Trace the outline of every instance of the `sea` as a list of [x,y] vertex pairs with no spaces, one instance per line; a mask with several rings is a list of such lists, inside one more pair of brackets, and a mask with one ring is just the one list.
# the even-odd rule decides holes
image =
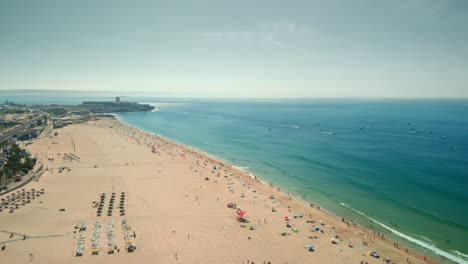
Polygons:
[[[118,113],[116,117],[125,123],[201,150],[250,172],[266,183],[270,183],[304,202],[320,206],[338,216],[352,220],[385,236],[403,245],[446,263],[468,263],[468,99],[318,99],[252,100],[158,98],[133,96],[125,99],[155,106],[155,112]],[[19,94],[3,94],[0,90],[0,101],[9,100],[24,104],[79,104],[84,100],[102,100],[104,96],[85,93]]]

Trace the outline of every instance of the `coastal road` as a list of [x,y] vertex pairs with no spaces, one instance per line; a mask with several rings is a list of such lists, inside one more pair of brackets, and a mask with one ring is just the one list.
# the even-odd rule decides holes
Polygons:
[[28,121],[22,124],[18,125],[12,129],[5,133],[2,133],[0,136],[0,142],[9,138],[15,134],[27,128],[31,125],[35,123],[40,119],[44,117],[44,115],[41,115]]

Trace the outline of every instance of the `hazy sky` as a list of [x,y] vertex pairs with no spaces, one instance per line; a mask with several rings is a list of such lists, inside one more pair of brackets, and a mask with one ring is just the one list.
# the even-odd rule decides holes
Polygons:
[[0,0],[0,94],[2,89],[41,89],[147,91],[169,95],[205,97],[468,97],[468,0],[292,0],[187,0],[149,1],[127,0],[54,0]]

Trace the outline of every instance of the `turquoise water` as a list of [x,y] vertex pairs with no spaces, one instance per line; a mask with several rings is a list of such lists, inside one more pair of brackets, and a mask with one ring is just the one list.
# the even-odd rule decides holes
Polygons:
[[291,192],[319,204],[338,215],[354,219],[366,227],[371,225],[378,231],[431,255],[441,255],[460,263],[467,262],[462,254],[468,254],[468,101],[386,100],[378,101],[354,100],[269,101],[190,101],[178,100],[157,105],[159,111],[147,113],[123,113],[118,116],[126,123],[164,136],[195,147],[248,169],[266,181],[279,184]]
[[[281,101],[255,100],[245,101],[213,100],[205,101],[140,98],[131,98],[140,102],[148,102],[156,105],[159,111],[143,113],[120,113],[119,118],[129,124],[197,148],[224,159],[238,166],[244,167],[265,181],[280,185],[289,192],[312,201],[341,216],[352,219],[365,226],[373,228],[402,243],[432,256],[436,256],[444,262],[467,263],[468,245],[468,100],[291,100]],[[81,102],[80,96],[55,98],[5,97],[0,96],[0,100],[15,99],[23,103],[57,103],[61,100],[68,104],[76,104]]]

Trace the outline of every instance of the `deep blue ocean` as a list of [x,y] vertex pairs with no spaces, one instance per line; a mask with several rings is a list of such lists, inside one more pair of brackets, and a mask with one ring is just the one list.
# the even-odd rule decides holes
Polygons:
[[[378,231],[406,245],[447,262],[468,263],[468,100],[315,99],[311,100],[201,100],[141,98],[135,97],[128,99],[154,105],[158,111],[141,113],[118,113],[119,119],[128,124],[194,147],[223,159],[237,166],[245,168],[266,182],[281,186],[283,190],[321,206],[332,212]],[[10,99],[19,103],[38,104],[62,103],[78,104],[84,99],[93,99],[82,95],[32,97],[16,96],[2,96],[0,91],[0,100]]]

